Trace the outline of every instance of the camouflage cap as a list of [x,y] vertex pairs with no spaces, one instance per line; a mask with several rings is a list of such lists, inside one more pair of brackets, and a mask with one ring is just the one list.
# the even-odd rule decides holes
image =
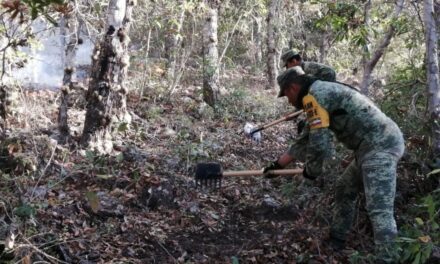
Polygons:
[[285,96],[284,91],[292,81],[294,81],[296,77],[306,74],[300,66],[295,66],[288,69],[281,74],[277,77],[277,81],[280,88],[279,92],[278,97],[282,97]]
[[283,63],[282,66],[285,67],[287,66],[287,62],[293,58],[294,56],[299,55],[298,51],[297,51],[293,49],[290,49],[288,50],[282,54],[281,59]]

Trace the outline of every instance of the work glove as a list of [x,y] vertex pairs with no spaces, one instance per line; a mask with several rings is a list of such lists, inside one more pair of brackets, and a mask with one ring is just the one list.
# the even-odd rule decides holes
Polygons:
[[304,129],[306,125],[306,121],[304,120],[302,120],[298,122],[297,125],[297,134],[300,135]]
[[303,177],[304,177],[311,180],[315,180],[317,177],[313,175],[310,175],[307,171],[307,167],[304,167],[303,172]]
[[270,174],[267,172],[274,170],[283,169],[283,167],[276,161],[268,163],[268,166],[264,167],[263,171],[265,179],[266,178],[274,178],[280,176],[278,175]]

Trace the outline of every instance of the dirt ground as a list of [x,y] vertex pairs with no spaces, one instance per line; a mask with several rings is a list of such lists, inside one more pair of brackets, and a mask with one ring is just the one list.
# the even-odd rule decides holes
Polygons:
[[[130,131],[119,133],[115,145],[115,152],[111,155],[100,155],[77,148],[73,140],[71,145],[57,145],[56,112],[57,93],[48,91],[28,93],[25,97],[29,106],[38,107],[38,102],[49,102],[50,105],[23,120],[15,120],[14,126],[22,130],[12,131],[7,156],[23,161],[28,160],[31,165],[16,164],[8,173],[3,173],[1,181],[3,224],[16,225],[18,230],[16,259],[73,263],[346,263],[356,255],[370,253],[373,245],[371,229],[362,202],[346,250],[335,253],[325,244],[331,217],[334,177],[343,170],[340,166],[336,167],[324,178],[314,182],[304,179],[301,175],[266,179],[262,177],[225,178],[221,189],[196,189],[193,180],[194,167],[198,162],[217,161],[227,170],[260,169],[284,152],[295,135],[296,126],[293,120],[263,131],[263,140],[259,144],[240,134],[246,121],[250,120],[259,125],[293,110],[278,102],[264,106],[271,111],[258,112],[259,102],[269,96],[274,96],[275,91],[263,91],[256,93],[253,107],[238,109],[229,106],[227,114],[219,115],[200,108],[200,102],[182,93],[182,101],[140,101],[134,96],[130,98],[130,110],[135,118]],[[78,107],[70,112],[72,131],[82,131],[74,125],[81,124],[82,108]],[[34,209],[19,215],[16,208],[27,208],[25,204]],[[400,200],[403,207],[406,200]]]

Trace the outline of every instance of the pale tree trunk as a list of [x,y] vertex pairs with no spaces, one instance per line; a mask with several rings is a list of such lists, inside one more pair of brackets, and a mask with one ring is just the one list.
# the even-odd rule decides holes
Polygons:
[[179,0],[178,14],[178,18],[175,23],[169,22],[170,23],[165,41],[165,56],[168,60],[167,62],[168,72],[167,70],[168,80],[174,83],[176,73],[177,61],[178,50],[182,40],[181,33],[182,26],[184,22],[185,14],[184,2],[181,0]]
[[[375,67],[389,45],[391,40],[395,33],[395,27],[392,23],[388,29],[383,38],[380,42],[376,49],[369,60],[365,62],[363,76],[362,81],[360,87],[362,93],[369,96],[369,86],[371,82],[372,77],[372,73]],[[391,20],[398,18],[403,8],[405,0],[398,0]]]
[[262,60],[262,18],[257,16],[253,18],[253,37],[252,35],[253,41],[254,53],[255,63],[259,64]]
[[319,63],[325,63],[325,59],[327,55],[328,45],[328,38],[329,34],[326,32],[322,34],[322,36],[319,51],[320,49],[319,58]]
[[267,18],[267,40],[266,38],[267,44],[267,75],[268,81],[266,89],[272,89],[276,87],[276,77],[278,73],[277,60],[277,53],[276,49],[277,45],[276,40],[276,32],[278,25],[277,26],[278,20],[277,21],[278,0],[271,0],[270,3],[269,10]]
[[108,153],[112,151],[113,147],[112,136],[111,132],[116,125],[119,128],[127,128],[131,121],[131,117],[127,111],[126,106],[126,99],[127,89],[125,82],[129,62],[129,58],[127,49],[129,40],[128,36],[132,19],[132,11],[136,1],[132,0],[111,0],[109,4],[108,24],[106,33],[102,41],[98,43],[95,47],[92,58],[92,64],[91,77],[87,94],[87,110],[83,133],[81,140],[82,146],[88,146],[92,149],[104,153]]
[[[367,33],[367,39],[366,43],[363,47],[361,64],[364,67],[368,64],[367,63],[369,56],[370,53],[369,48],[369,42],[370,22],[371,18],[370,17],[371,4],[371,0],[367,0],[364,6],[364,25],[368,32]],[[363,72],[367,71],[365,69],[365,68],[364,68]]]
[[[436,0],[434,3],[434,15],[436,20],[437,36],[438,43],[440,43],[440,33],[439,35],[440,27],[440,1],[438,0]],[[438,52],[438,59],[440,62],[440,52]]]
[[[60,27],[60,31],[62,39],[63,47],[65,47],[65,54],[63,62],[64,66],[63,86],[61,87],[60,103],[58,115],[58,126],[60,134],[60,142],[63,143],[69,139],[70,135],[70,129],[68,123],[68,110],[69,92],[73,86],[72,80],[75,70],[75,62],[74,60],[76,53],[78,42],[79,35],[78,26],[78,22],[75,11],[73,11],[64,15],[61,19]],[[75,6],[76,2],[71,0],[72,5]],[[72,9],[76,11],[76,6]]]
[[439,74],[438,51],[438,38],[436,26],[436,20],[434,16],[434,9],[433,0],[424,0],[424,17],[425,31],[426,51],[427,65],[426,69],[427,73],[427,88],[429,97],[428,105],[428,109],[431,121],[432,137],[432,153],[434,157],[440,157],[440,87]]
[[217,26],[218,28],[218,6],[215,0],[209,0],[208,3],[209,8],[208,8],[203,29],[203,97],[205,102],[212,107],[215,108],[216,103],[219,98],[220,93],[219,80],[219,64]]
[[6,103],[7,95],[6,86],[4,85],[0,85],[0,140],[6,137],[6,130],[7,112],[7,108]]

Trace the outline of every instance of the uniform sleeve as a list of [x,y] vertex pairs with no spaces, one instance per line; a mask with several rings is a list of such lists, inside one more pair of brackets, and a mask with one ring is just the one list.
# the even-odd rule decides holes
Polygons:
[[288,151],[288,154],[298,160],[302,162],[305,162],[306,160],[307,146],[309,138],[309,127],[307,123],[300,135],[296,138],[290,147]]
[[322,174],[323,170],[324,161],[331,157],[333,149],[333,137],[329,128],[330,122],[330,118],[328,112],[317,101],[315,97],[309,94],[303,98],[303,104],[306,115],[309,128],[308,138],[306,148],[306,155],[305,166],[308,174],[312,176],[317,177]]
[[306,157],[305,166],[308,174],[312,176],[318,177],[322,175],[324,166],[324,161],[331,158],[332,153],[334,148],[333,143],[333,137],[330,130],[327,128],[319,128],[321,129],[311,130],[309,133],[308,141],[306,149]]

